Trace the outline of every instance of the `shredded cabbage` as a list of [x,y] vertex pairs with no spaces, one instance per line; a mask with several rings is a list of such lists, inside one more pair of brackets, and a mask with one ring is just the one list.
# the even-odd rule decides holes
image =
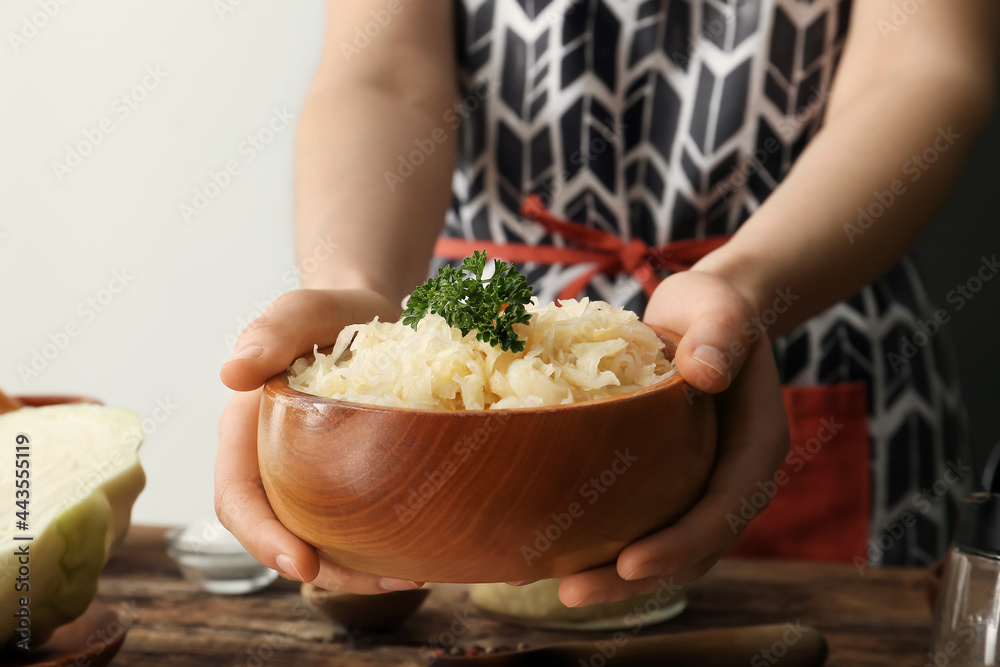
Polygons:
[[652,384],[674,370],[662,351],[665,344],[633,312],[599,301],[569,299],[541,307],[534,298],[526,310],[532,316],[528,325],[515,325],[515,330],[526,343],[523,352],[506,352],[476,339],[474,331],[464,336],[437,314],[429,314],[418,323],[416,330],[401,323],[374,322],[345,327],[328,356],[315,349],[315,360],[299,359],[290,367],[289,386],[298,391],[324,397],[378,405],[411,408],[465,410],[520,408],[564,404],[622,394]]

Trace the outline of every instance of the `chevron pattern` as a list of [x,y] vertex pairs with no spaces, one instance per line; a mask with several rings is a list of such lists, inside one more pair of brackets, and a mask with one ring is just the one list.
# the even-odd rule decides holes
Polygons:
[[[941,331],[902,364],[898,360],[904,341],[914,341],[920,322],[930,319],[935,309],[927,297],[913,262],[906,258],[878,282],[863,289],[857,296],[814,318],[774,344],[783,383],[801,385],[829,384],[846,381],[864,381],[868,385],[873,506],[870,537],[876,545],[881,537],[891,548],[871,554],[873,564],[924,565],[940,557],[947,548],[956,503],[971,490],[972,474],[967,474],[954,484],[947,463],[969,465],[972,459],[965,416],[947,333]],[[907,513],[917,522],[898,539],[891,534],[893,524],[899,524]],[[944,495],[937,495],[946,481]]]
[[[735,231],[772,192],[819,129],[850,18],[851,0],[462,0],[457,3],[458,50],[466,99],[485,97],[462,126],[459,164],[445,236],[561,246],[564,241],[516,215],[524,196],[539,193],[552,211],[567,219],[650,244]],[[964,418],[941,335],[902,368],[892,370],[885,358],[931,311],[914,270],[905,262],[880,282],[793,332],[775,345],[784,381],[807,384],[862,380],[869,383],[872,443],[873,535],[912,507],[912,495],[945,473],[939,462],[965,456]],[[948,534],[947,507],[965,488],[956,488],[907,533],[907,542],[885,552],[885,563],[922,563],[943,551]],[[585,295],[643,312],[646,297],[631,276],[596,276]],[[526,265],[539,299],[550,300],[587,267]]]
[[[849,19],[850,0],[498,0],[465,0],[458,4],[458,46],[468,96],[484,88],[494,92],[463,127],[462,163],[455,180],[456,197],[445,234],[531,243],[562,243],[517,217],[522,196],[538,192],[554,212],[581,223],[657,245],[669,240],[733,232],[773,190],[818,129]],[[598,277],[591,286],[589,295],[624,305],[641,296],[635,283]],[[580,272],[566,267],[550,267],[542,299],[549,298]]]

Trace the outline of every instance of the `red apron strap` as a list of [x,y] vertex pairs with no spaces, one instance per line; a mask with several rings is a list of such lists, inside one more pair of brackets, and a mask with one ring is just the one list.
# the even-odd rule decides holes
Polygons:
[[490,257],[518,263],[565,264],[593,264],[592,268],[564,288],[558,295],[559,299],[576,298],[597,273],[614,274],[628,272],[640,283],[649,297],[659,283],[658,269],[680,271],[688,269],[708,253],[720,247],[728,240],[729,236],[716,236],[676,241],[653,248],[638,238],[625,242],[614,235],[600,230],[560,219],[548,212],[537,195],[531,195],[524,201],[521,212],[523,217],[541,224],[549,231],[560,236],[579,247],[559,247],[548,245],[529,245],[449,238],[439,238],[433,254],[446,259],[462,259],[476,250],[485,250]]

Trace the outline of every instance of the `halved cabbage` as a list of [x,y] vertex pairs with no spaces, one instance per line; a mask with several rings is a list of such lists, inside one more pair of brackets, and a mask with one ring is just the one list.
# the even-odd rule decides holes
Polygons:
[[[146,481],[136,453],[144,435],[139,417],[131,411],[87,404],[73,404],[21,409],[0,416],[0,507],[5,508],[0,520],[0,646],[25,641],[22,598],[26,598],[30,647],[42,644],[57,627],[81,616],[97,593],[99,573],[128,530],[132,505]],[[19,481],[23,490],[25,478],[30,496],[17,495]]]

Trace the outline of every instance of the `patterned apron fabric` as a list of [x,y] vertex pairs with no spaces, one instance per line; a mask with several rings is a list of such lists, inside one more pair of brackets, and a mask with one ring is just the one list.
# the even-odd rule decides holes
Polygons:
[[[819,128],[848,28],[851,0],[459,0],[456,5],[458,54],[464,95],[454,113],[462,119],[460,155],[444,237],[566,248],[566,240],[517,214],[525,196],[537,193],[554,215],[630,240],[640,239],[652,247],[684,239],[732,233],[778,185]],[[863,382],[869,469],[856,462],[868,484],[848,473],[842,486],[827,484],[828,498],[815,498],[817,516],[836,517],[837,499],[847,493],[867,500],[866,542],[852,541],[851,553],[816,555],[868,564],[923,564],[945,552],[955,501],[965,494],[972,479],[962,404],[944,334],[927,336],[921,326],[934,312],[912,263],[904,261],[880,280],[774,343],[784,383],[801,388]],[[632,274],[594,275],[584,294],[643,312],[647,296]],[[522,266],[543,302],[592,269],[588,265],[528,263]],[[788,401],[796,447],[805,447],[823,403]],[[798,492],[781,490],[765,516],[781,513],[780,505],[802,504]],[[793,407],[810,406],[797,429]],[[833,524],[817,518],[813,531]]]

